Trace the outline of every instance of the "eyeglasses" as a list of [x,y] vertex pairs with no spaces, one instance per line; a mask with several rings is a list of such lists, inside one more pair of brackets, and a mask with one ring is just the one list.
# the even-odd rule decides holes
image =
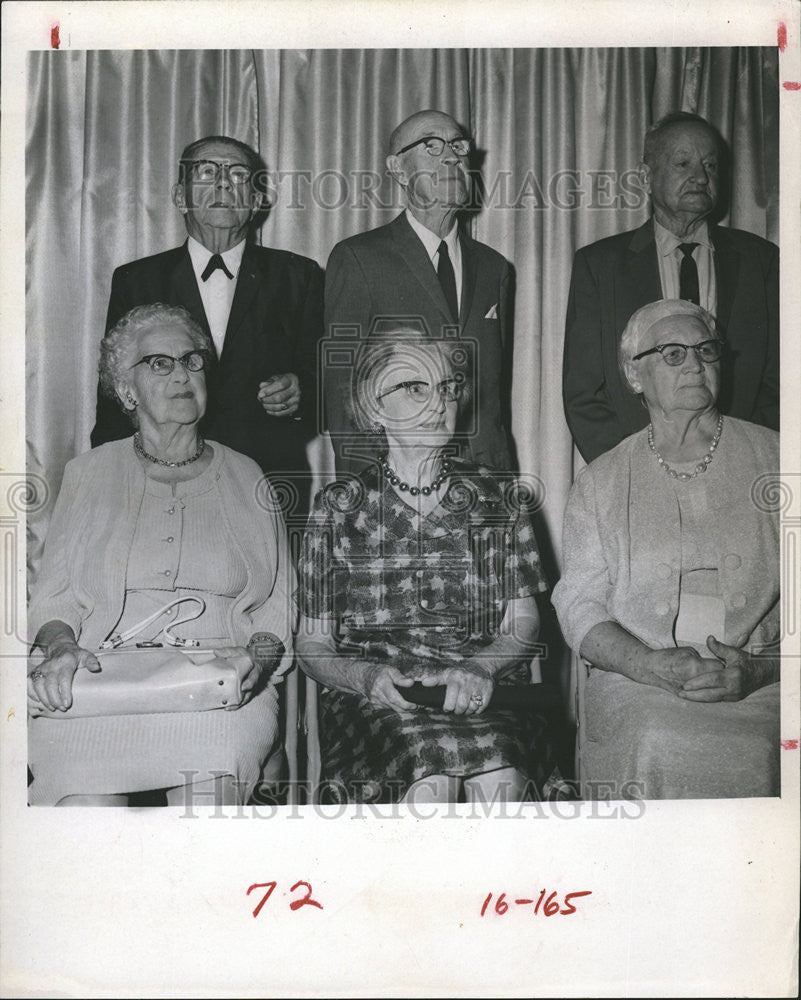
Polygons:
[[228,177],[233,185],[240,186],[248,184],[253,176],[253,172],[247,164],[221,162],[206,160],[186,161],[190,167],[192,179],[200,183],[216,184],[225,170]]
[[169,375],[173,371],[176,362],[180,362],[186,370],[195,373],[205,369],[208,361],[206,353],[199,351],[191,351],[179,358],[161,354],[154,354],[143,357],[131,367],[136,367],[141,364],[146,363],[154,374],[161,376]]
[[401,382],[378,396],[377,400],[404,388],[407,394],[412,400],[422,403],[427,402],[431,397],[433,388],[437,391],[441,399],[447,402],[459,400],[463,387],[461,379],[450,379],[437,383],[435,387],[424,381],[413,380]]
[[447,140],[437,136],[425,136],[408,145],[397,151],[395,155],[399,155],[421,144],[425,144],[426,152],[433,157],[437,157],[441,155],[446,145],[458,156],[465,156],[469,153],[472,143],[471,139],[464,137],[458,137],[451,140]]
[[631,359],[635,361],[652,354],[658,352],[669,366],[680,366],[685,360],[688,350],[693,350],[698,358],[704,363],[713,363],[720,360],[723,350],[723,342],[718,339],[712,339],[693,345],[687,345],[676,343],[671,343],[660,345],[636,355]]

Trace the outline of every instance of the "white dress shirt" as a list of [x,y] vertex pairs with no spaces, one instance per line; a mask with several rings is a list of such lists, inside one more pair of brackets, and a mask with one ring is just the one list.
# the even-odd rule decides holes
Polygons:
[[460,244],[458,237],[458,227],[455,222],[449,233],[443,238],[425,227],[413,216],[409,209],[405,211],[406,217],[410,225],[422,242],[436,272],[439,261],[439,244],[444,239],[454,271],[458,305],[461,309],[462,285],[462,258]]
[[202,276],[213,254],[197,240],[188,236],[188,249],[204,309],[218,358],[222,352],[228,322],[235,292],[238,275],[245,247],[245,240],[219,255],[234,278],[229,278],[219,267],[203,282]]
[[681,243],[697,243],[692,255],[696,263],[698,272],[700,305],[715,317],[717,306],[715,268],[714,267],[714,248],[710,239],[707,223],[703,220],[692,234],[682,239],[664,227],[654,219],[654,229],[663,299],[678,299],[680,288],[680,267],[683,254],[678,248]]

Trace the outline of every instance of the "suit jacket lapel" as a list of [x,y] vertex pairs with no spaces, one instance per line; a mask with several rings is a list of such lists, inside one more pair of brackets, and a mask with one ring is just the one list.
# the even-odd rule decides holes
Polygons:
[[477,263],[471,240],[463,235],[460,240],[462,259],[462,287],[461,292],[459,320],[461,327],[465,328],[472,304],[473,296],[476,287],[477,273]]
[[624,304],[629,317],[641,306],[663,298],[656,247],[653,230],[653,224],[650,220],[634,232],[629,247],[629,253],[626,261],[629,277],[623,286],[631,297],[631,301]]
[[404,213],[391,224],[391,232],[403,262],[428,295],[434,305],[442,314],[445,322],[449,324],[453,322],[441,285],[423,244],[414,232],[406,219]]
[[201,325],[206,333],[210,335],[210,330],[187,247],[185,242],[174,270],[170,278],[170,293],[171,301],[182,304]]
[[725,231],[716,226],[711,228],[711,238],[715,250],[714,259],[717,302],[716,317],[724,333],[728,330],[733,300],[738,286],[739,270],[739,255],[726,237]]
[[239,329],[250,310],[258,289],[258,283],[255,255],[252,251],[252,246],[248,243],[245,248],[236,283],[236,287],[227,325],[225,338],[223,346],[223,357],[228,351],[231,340],[235,338]]

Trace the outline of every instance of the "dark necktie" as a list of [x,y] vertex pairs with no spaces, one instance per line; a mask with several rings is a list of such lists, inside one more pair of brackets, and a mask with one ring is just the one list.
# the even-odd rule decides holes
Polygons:
[[458,301],[455,276],[454,270],[450,259],[446,242],[444,240],[439,244],[437,274],[451,314],[453,321],[458,323]]
[[688,300],[700,306],[699,279],[697,265],[692,255],[694,250],[698,243],[683,243],[678,246],[683,255],[680,266],[679,279],[679,297],[683,300]]
[[218,254],[214,254],[210,258],[206,267],[201,276],[202,281],[206,281],[215,270],[221,269],[227,277],[232,280],[233,276],[226,266],[222,256]]

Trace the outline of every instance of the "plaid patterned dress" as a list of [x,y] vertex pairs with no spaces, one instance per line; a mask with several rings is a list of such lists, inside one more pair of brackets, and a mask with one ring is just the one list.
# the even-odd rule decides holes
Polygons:
[[[339,649],[365,658],[365,664],[387,662],[413,678],[437,663],[447,667],[479,655],[496,637],[508,601],[546,590],[531,521],[513,480],[503,483],[488,472],[457,462],[439,507],[422,517],[398,496],[377,467],[366,470],[360,477],[331,484],[317,493],[299,560],[299,604],[306,617],[333,620]],[[400,799],[411,783],[432,774],[463,776],[512,766],[531,776],[548,754],[544,739],[545,721],[534,715],[504,711],[486,711],[481,715],[456,715],[423,708],[405,714],[373,707],[366,698],[326,688],[321,693],[321,746],[326,780],[341,798],[356,800]],[[499,683],[529,679],[525,664]]]

